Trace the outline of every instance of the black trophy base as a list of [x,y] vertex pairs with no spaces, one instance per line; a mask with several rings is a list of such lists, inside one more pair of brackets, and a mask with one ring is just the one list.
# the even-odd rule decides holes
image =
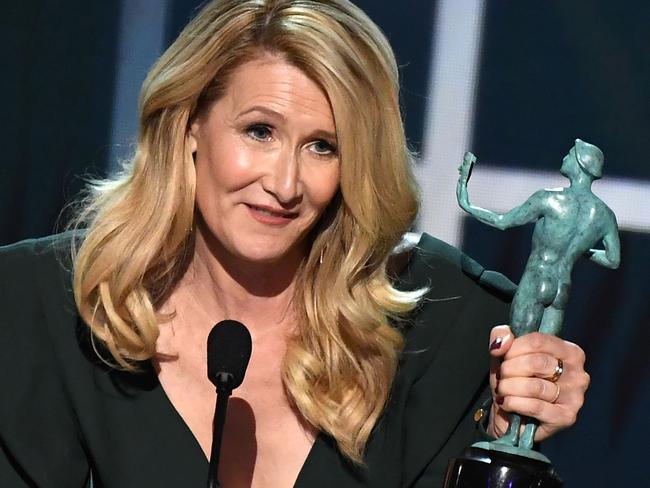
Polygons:
[[473,447],[469,447],[460,458],[452,459],[449,464],[445,480],[445,488],[562,488],[563,483],[555,471],[549,463],[527,457],[494,450],[489,450]]

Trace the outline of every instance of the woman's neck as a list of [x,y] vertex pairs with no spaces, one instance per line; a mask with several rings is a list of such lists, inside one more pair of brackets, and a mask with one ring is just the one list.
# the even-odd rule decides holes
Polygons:
[[217,321],[225,319],[237,320],[247,325],[254,338],[284,325],[295,324],[295,317],[292,309],[296,275],[302,260],[301,255],[287,256],[279,261],[267,263],[255,263],[239,259],[230,253],[215,239],[204,239],[202,232],[197,232],[193,256],[185,273],[171,297],[170,304],[179,313],[186,315],[193,309],[198,314],[212,319],[211,326]]

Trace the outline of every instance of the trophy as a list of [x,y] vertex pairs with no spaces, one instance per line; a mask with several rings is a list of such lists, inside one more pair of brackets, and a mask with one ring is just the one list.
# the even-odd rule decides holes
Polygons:
[[[482,222],[502,230],[512,227],[535,222],[531,252],[510,309],[510,325],[516,337],[535,331],[556,335],[560,334],[571,285],[571,274],[574,263],[583,255],[600,265],[616,269],[620,261],[620,246],[615,215],[609,207],[591,191],[592,182],[601,177],[604,158],[602,150],[577,138],[574,145],[564,157],[560,172],[571,182],[568,187],[537,191],[520,206],[501,214],[471,205],[468,196],[467,186],[476,157],[468,151],[459,169],[460,176],[457,187],[457,198],[462,209]],[[563,484],[547,457],[532,449],[537,425],[534,419],[511,414],[508,430],[502,437],[490,442],[478,442],[469,447],[461,457],[450,460],[444,488],[560,488]],[[555,373],[548,381],[556,382],[562,373],[563,365],[559,360]],[[601,241],[605,249],[595,248]]]

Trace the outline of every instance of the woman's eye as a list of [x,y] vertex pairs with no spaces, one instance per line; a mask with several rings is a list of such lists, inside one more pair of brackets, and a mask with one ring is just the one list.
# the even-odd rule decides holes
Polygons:
[[269,126],[261,124],[255,124],[247,127],[246,131],[249,136],[255,140],[262,141],[269,141],[271,138],[271,129]]
[[319,155],[332,155],[336,153],[336,148],[331,144],[324,140],[319,140],[314,142],[311,146],[311,150],[315,153]]

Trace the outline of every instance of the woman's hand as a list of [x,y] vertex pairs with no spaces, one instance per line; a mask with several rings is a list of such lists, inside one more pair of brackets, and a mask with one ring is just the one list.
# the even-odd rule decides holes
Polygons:
[[534,440],[538,442],[575,423],[577,414],[584,401],[584,396],[590,381],[589,375],[584,370],[585,355],[583,350],[577,345],[554,336],[535,332],[515,338],[508,326],[498,326],[492,329],[490,340],[491,367],[490,380],[493,402],[488,429],[488,434],[498,438],[505,433],[508,427],[508,417],[511,412],[535,418],[540,422]]

